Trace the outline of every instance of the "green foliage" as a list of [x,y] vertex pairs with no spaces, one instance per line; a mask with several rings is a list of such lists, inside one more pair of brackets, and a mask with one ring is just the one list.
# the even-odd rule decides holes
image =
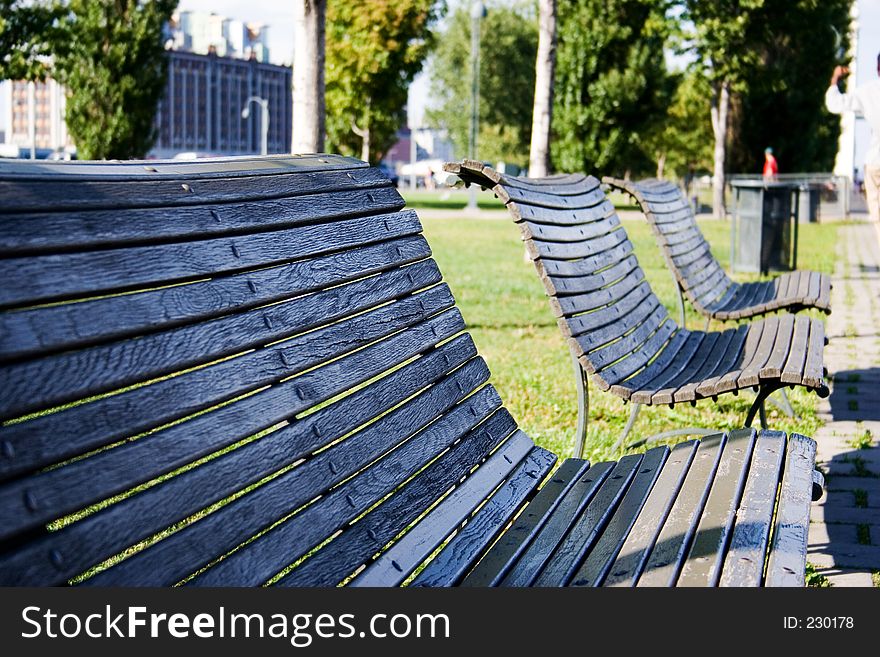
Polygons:
[[805,583],[807,587],[816,588],[826,588],[831,587],[831,584],[827,577],[821,573],[817,572],[817,568],[814,564],[807,562],[805,570]]
[[[477,159],[495,163],[500,160],[520,166],[528,165],[538,37],[537,18],[532,2],[505,6],[496,1],[487,3],[487,13],[480,27],[479,123]],[[459,156],[468,155],[471,111],[471,21],[468,5],[462,5],[449,17],[446,30],[439,39],[431,67],[431,93],[436,102],[435,108],[427,111],[426,120],[434,127],[446,129]]]
[[46,73],[46,58],[51,52],[52,43],[58,38],[53,24],[58,17],[58,7],[47,0],[28,1],[24,0],[0,0],[0,79],[24,79],[31,80],[44,78]]
[[700,172],[711,171],[713,164],[712,142],[713,138],[710,120],[710,105],[711,89],[707,79],[697,71],[692,69],[674,78],[678,83],[664,121],[658,124],[648,137],[648,147],[656,159],[665,158],[665,170],[667,175],[671,173],[678,178],[685,178]]
[[128,159],[144,156],[155,141],[154,115],[166,83],[167,67],[162,38],[163,27],[178,4],[177,0],[70,0],[60,24],[65,40],[55,46],[55,77],[69,89],[65,121],[81,157],[89,159]]
[[664,46],[670,33],[670,22],[667,18],[668,0],[572,0],[559,4],[557,67],[552,146],[552,157],[555,168],[562,171],[591,171],[611,175],[653,173],[653,154],[646,153],[645,140],[664,115],[673,89],[667,74],[664,58]]
[[783,172],[831,171],[837,151],[840,125],[839,117],[824,110],[824,94],[834,65],[841,64],[837,49],[847,50],[851,0],[763,0],[762,6],[754,11],[746,30],[746,39],[754,59],[743,71],[741,88],[734,106],[733,140],[729,159],[731,171],[754,172],[761,170],[764,149],[771,145]]
[[347,0],[330,0],[327,5],[326,28],[326,125],[329,148],[343,154],[360,156],[365,135],[370,139],[370,160],[377,161],[394,142],[396,133],[405,120],[408,86],[419,71],[433,43],[432,25],[444,8],[444,4],[429,0],[373,0],[369,2],[351,2]]
[[728,0],[708,2],[704,0],[683,0],[683,18],[693,29],[685,35],[685,40],[696,59],[697,64],[715,89],[723,81],[729,82],[734,93],[743,87],[743,71],[757,62],[757,55],[750,41],[750,27],[756,11],[761,8],[766,0]]

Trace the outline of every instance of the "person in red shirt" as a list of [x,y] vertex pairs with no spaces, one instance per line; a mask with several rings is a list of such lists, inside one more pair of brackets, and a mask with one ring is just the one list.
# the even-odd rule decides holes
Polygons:
[[769,147],[764,150],[765,156],[765,161],[763,171],[763,176],[765,180],[775,180],[778,173],[778,164],[773,154],[773,149]]

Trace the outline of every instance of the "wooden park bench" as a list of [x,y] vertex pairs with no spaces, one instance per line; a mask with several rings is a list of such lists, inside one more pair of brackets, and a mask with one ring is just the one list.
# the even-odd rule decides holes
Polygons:
[[815,442],[802,436],[745,430],[594,465],[570,458],[548,478],[557,457],[532,443],[503,406],[424,239],[419,220],[379,171],[349,158],[315,155],[186,162],[68,163],[0,162],[0,585],[213,585],[238,586],[622,584],[803,585],[810,498],[822,492],[814,477]]
[[[771,393],[787,386],[801,385],[825,398],[830,392],[824,380],[823,351],[826,340],[822,321],[803,316],[772,317],[719,332],[689,331],[672,320],[646,280],[622,224],[596,178],[578,173],[534,179],[502,175],[480,162],[447,163],[447,171],[491,191],[502,200],[521,230],[526,246],[542,280],[561,329],[570,344],[579,380],[579,420],[576,455],[580,455],[585,438],[588,413],[588,375],[599,386],[634,404],[618,446],[627,438],[641,406],[690,402],[752,388],[758,393],[743,423],[749,427],[759,413],[762,427],[767,428],[763,402]],[[670,431],[651,438],[706,433],[712,430],[691,427]]]
[[800,270],[783,274],[771,280],[741,284],[731,280],[713,255],[697,224],[694,213],[678,187],[670,181],[648,180],[638,182],[605,177],[602,182],[631,195],[639,205],[652,228],[655,237],[674,276],[679,294],[681,324],[684,325],[683,293],[697,311],[707,318],[721,321],[747,319],[778,311],[797,312],[804,309],[814,308],[831,313],[831,278],[826,274]]

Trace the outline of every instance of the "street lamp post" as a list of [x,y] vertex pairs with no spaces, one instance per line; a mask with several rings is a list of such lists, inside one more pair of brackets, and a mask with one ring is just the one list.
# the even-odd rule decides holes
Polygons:
[[269,100],[256,96],[250,96],[246,101],[241,113],[242,119],[248,119],[250,114],[250,105],[252,102],[260,105],[262,110],[261,117],[261,155],[267,155],[268,153],[269,104]]
[[[471,29],[471,65],[472,69],[471,76],[472,85],[471,94],[471,113],[469,143],[469,157],[477,161],[477,140],[478,128],[479,94],[480,50],[480,23],[486,12],[485,8],[481,0],[474,0],[471,9],[472,24]],[[477,210],[477,186],[471,185],[467,208],[471,210]]]

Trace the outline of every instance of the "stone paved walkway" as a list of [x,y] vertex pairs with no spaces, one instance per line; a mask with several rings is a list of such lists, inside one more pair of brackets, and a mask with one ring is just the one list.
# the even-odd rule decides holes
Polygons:
[[816,434],[818,449],[817,460],[827,476],[826,496],[812,507],[808,560],[836,586],[872,586],[872,573],[880,572],[880,227],[867,223],[839,227],[837,270],[833,278],[832,311],[826,330],[831,342],[825,352],[825,363],[833,380],[831,397],[820,402],[819,413],[825,424]]

